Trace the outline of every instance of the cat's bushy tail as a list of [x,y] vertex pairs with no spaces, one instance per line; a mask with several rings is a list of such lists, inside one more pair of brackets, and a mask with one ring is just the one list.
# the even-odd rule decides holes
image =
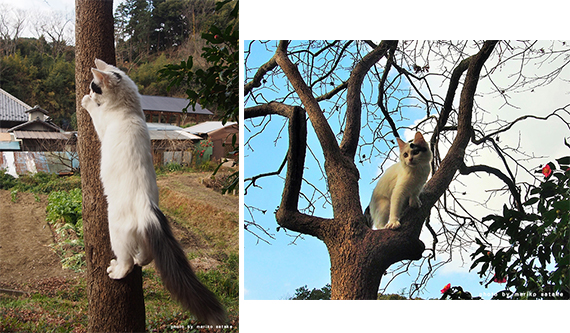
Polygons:
[[191,267],[187,259],[183,250],[178,242],[174,237],[165,216],[156,205],[152,204],[152,210],[160,223],[151,223],[147,224],[147,236],[157,269],[166,288],[170,292],[172,297],[177,301],[186,309],[192,313],[201,321],[212,325],[225,323],[226,319],[226,314],[224,308],[219,302],[214,294],[209,290],[198,280]]

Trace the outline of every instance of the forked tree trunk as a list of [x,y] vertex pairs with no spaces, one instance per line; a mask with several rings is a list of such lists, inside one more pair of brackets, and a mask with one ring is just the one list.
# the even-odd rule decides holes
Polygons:
[[[405,210],[401,218],[402,226],[396,230],[372,230],[367,227],[361,204],[358,185],[359,173],[353,161],[360,136],[361,103],[360,97],[363,78],[373,65],[396,48],[398,42],[384,41],[355,65],[350,77],[346,82],[347,96],[345,125],[342,140],[339,144],[311,89],[304,81],[297,67],[287,56],[288,41],[281,41],[272,59],[260,68],[251,84],[245,87],[249,90],[260,82],[264,74],[277,66],[281,68],[303,104],[304,108],[273,102],[245,109],[245,119],[274,114],[289,118],[289,150],[287,156],[287,170],[281,204],[276,213],[276,220],[281,227],[317,237],[326,244],[331,259],[331,299],[376,299],[381,277],[391,264],[405,259],[420,260],[425,247],[418,237],[431,208],[446,190],[463,161],[465,151],[473,132],[471,120],[474,96],[483,65],[492,52],[496,41],[485,42],[478,53],[463,61],[454,72],[457,82],[463,73],[467,71],[461,92],[456,136],[446,156],[420,196],[422,207]],[[306,120],[307,114],[323,150],[328,189],[331,197],[334,218],[328,219],[299,213],[298,204],[303,175],[307,141]],[[451,108],[444,108],[436,132],[445,126]],[[450,84],[447,100],[451,106],[458,84]]]
[[76,0],[76,65],[75,69],[77,121],[79,138],[78,146],[82,180],[84,235],[87,269],[87,292],[89,304],[88,317],[88,332],[108,332],[145,331],[145,311],[142,287],[142,270],[137,266],[124,280],[111,280],[105,270],[113,256],[110,244],[107,215],[107,206],[100,179],[100,144],[89,115],[81,106],[81,100],[84,95],[89,93],[89,85],[92,79],[91,69],[94,65],[94,59],[98,58],[110,64],[115,64],[113,0]]

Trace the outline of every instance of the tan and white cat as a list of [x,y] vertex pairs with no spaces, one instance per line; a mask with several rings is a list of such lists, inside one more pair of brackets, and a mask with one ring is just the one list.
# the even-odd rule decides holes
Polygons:
[[202,321],[212,324],[222,324],[226,317],[225,311],[214,294],[201,283],[194,273],[181,246],[173,235],[166,218],[158,207],[159,195],[151,152],[150,138],[141,104],[137,86],[126,74],[117,68],[100,60],[95,60],[96,68],[92,68],[93,80],[90,86],[90,94],[84,96],[81,103],[90,115],[101,143],[101,178],[108,205],[108,217],[111,246],[116,258],[111,261],[106,271],[111,279],[122,279],[133,269],[133,265],[143,266],[149,264],[153,259],[164,284],[173,297]]
[[369,212],[371,221],[370,226],[374,229],[396,229],[400,227],[400,223],[399,219],[406,202],[412,207],[419,207],[421,203],[419,195],[424,186],[431,171],[431,163],[433,155],[428,144],[421,133],[417,132],[412,142],[406,143],[397,137],[397,140],[400,152],[400,161],[386,170],[379,180],[373,192],[370,204],[367,210]]

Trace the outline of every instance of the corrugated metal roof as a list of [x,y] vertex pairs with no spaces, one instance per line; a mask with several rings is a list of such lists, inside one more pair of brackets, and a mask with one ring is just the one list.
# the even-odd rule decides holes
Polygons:
[[165,123],[147,123],[147,127],[151,138],[151,140],[200,140],[203,138],[184,131],[181,127]]
[[149,132],[151,140],[201,140],[202,138],[193,134],[189,133],[179,130],[174,131],[166,130],[168,131],[158,130],[150,130]]
[[27,121],[29,116],[24,112],[32,108],[28,105],[2,89],[0,89],[0,121]]
[[[26,173],[47,172],[58,173],[64,171],[69,171],[69,168],[64,165],[67,164],[72,164],[74,168],[80,167],[76,154],[64,152],[0,152],[0,169],[6,169],[7,173],[15,177]],[[62,159],[66,160],[66,162],[62,164]]]
[[58,140],[66,140],[70,137],[67,134],[59,132],[54,132],[34,131],[13,131],[14,135],[16,139],[35,139]]
[[[141,105],[143,110],[148,111],[156,111],[173,112],[182,113],[182,110],[187,106],[189,102],[187,99],[170,97],[158,96],[141,95]],[[197,103],[194,111],[191,106],[187,108],[188,114],[201,114],[212,115],[213,113],[206,109],[204,109]]]
[[189,127],[185,128],[184,130],[190,133],[199,134],[205,133],[209,133],[220,129],[226,127],[236,124],[238,123],[234,122],[228,122],[224,125],[223,126],[221,121],[208,121]]
[[182,130],[182,128],[168,123],[146,123],[147,127],[149,131],[154,130],[159,130],[163,131],[170,130],[174,131],[175,130]]

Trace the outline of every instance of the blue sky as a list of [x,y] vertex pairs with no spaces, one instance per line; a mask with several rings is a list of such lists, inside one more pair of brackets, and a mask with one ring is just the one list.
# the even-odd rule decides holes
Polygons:
[[[284,179],[278,177],[262,178],[256,183],[264,189],[250,187],[244,199],[245,204],[268,211],[264,214],[254,212],[255,221],[274,235],[275,239],[266,238],[272,245],[259,240],[248,232],[244,232],[244,300],[276,300],[285,299],[293,295],[296,288],[307,284],[309,289],[322,287],[330,281],[330,264],[325,244],[309,235],[290,244],[293,238],[276,231],[277,224],[273,213],[279,204]],[[263,134],[251,140],[252,151],[246,146],[243,151],[244,157],[244,178],[277,170],[287,151],[287,133],[285,119],[274,115],[270,121],[253,120],[257,126],[266,126]],[[518,144],[537,156],[546,156],[543,163],[567,153],[560,139],[570,135],[567,128],[553,121],[543,123],[529,122],[516,124],[512,132],[501,137],[502,141],[514,147]],[[523,110],[501,106],[501,98],[490,98],[477,101],[488,110],[496,110],[497,114],[485,115],[490,119],[497,116],[501,119],[510,120],[524,113],[546,114],[554,109],[570,103],[566,82],[560,80],[544,91],[537,88],[535,94],[516,94],[510,99],[514,104],[524,106]],[[496,292],[502,290],[504,285],[492,283],[486,288],[480,284],[476,269],[469,273],[470,262],[468,250],[463,254],[463,261],[455,251],[452,263],[443,266],[427,284],[425,292],[416,296],[424,298],[437,298],[441,295],[440,290],[447,284],[460,285],[474,295],[489,299]],[[374,184],[373,179],[379,174],[378,165],[383,159],[378,158],[357,165],[361,175],[360,188],[362,208],[367,206]],[[486,176],[461,178],[462,183],[452,183],[457,189],[465,188],[476,202],[488,188],[500,186],[494,179]],[[403,289],[407,290],[415,279],[415,273],[412,269],[408,274],[399,275],[390,285],[384,293],[400,293]],[[312,183],[324,189],[324,181],[315,159],[309,156],[305,176]],[[253,68],[265,63],[271,56],[271,52],[265,52],[265,48],[256,43],[248,60],[248,66]],[[425,117],[425,111],[408,109],[403,112],[409,120],[398,122],[397,126],[408,126]],[[309,129],[309,145],[318,160],[323,161],[319,146],[313,132]],[[497,166],[496,157],[478,151],[472,159]],[[316,204],[315,216],[332,217],[332,209],[327,205],[324,209],[321,204]],[[507,198],[498,196],[488,205],[491,211],[500,209]],[[245,122],[244,142],[248,141],[250,130],[257,131],[249,122]],[[474,205],[475,214],[480,218],[490,213],[489,210],[481,210]],[[428,247],[432,241],[425,229],[422,238]],[[478,91],[485,92],[492,88],[481,84]],[[540,161],[534,160],[526,167],[535,168]],[[244,220],[251,220],[248,209],[245,209]],[[380,287],[384,287],[390,278],[385,276]],[[363,131],[362,135],[369,140],[371,134]],[[401,131],[399,135],[408,136],[412,133]],[[509,78],[505,76],[505,82],[498,82],[505,85]],[[567,71],[560,76],[568,78]],[[442,260],[448,259],[444,254]],[[311,189],[304,185],[305,190]]]
[[[285,299],[293,295],[296,288],[306,285],[310,288],[320,288],[330,282],[330,263],[326,246],[319,240],[310,236],[298,239],[292,245],[293,238],[286,235],[283,231],[276,233],[276,225],[273,212],[279,204],[284,179],[276,177],[259,179],[256,183],[264,189],[250,187],[244,199],[246,204],[267,210],[266,214],[254,213],[255,221],[275,234],[275,239],[266,238],[272,245],[262,242],[246,231],[244,238],[244,275],[245,299]],[[244,178],[267,172],[277,170],[286,153],[288,143],[286,132],[281,130],[286,122],[282,117],[274,115],[266,125],[262,138],[252,140],[253,153],[247,145],[244,149]],[[364,162],[358,165],[361,177],[360,183],[361,201],[363,209],[367,206],[379,171],[377,163]],[[304,173],[310,182],[322,189],[326,187],[319,168],[313,157],[307,155],[307,168]],[[271,56],[260,44],[256,43],[248,60],[248,66],[256,67],[266,62]],[[427,298],[438,297],[441,288],[456,277],[452,276],[441,279],[434,279],[429,285],[430,292],[420,297]],[[404,275],[392,282],[386,292],[397,293],[410,286],[411,280]],[[308,143],[322,165],[324,160],[314,133],[309,126]],[[405,116],[410,119],[406,122],[399,122],[398,126],[413,124],[414,120],[425,117],[425,113],[409,109]],[[324,209],[322,204],[316,204],[315,216],[332,217],[332,209],[328,204]],[[248,141],[248,128],[255,133],[255,128],[246,122],[244,142]],[[249,209],[245,209],[245,220],[250,220]],[[382,287],[389,281],[385,277]],[[304,185],[305,192],[311,189]],[[258,123],[260,119],[255,119],[253,123]],[[275,140],[281,131],[280,139]],[[466,281],[467,275],[460,280]],[[337,122],[331,121],[333,125]]]

